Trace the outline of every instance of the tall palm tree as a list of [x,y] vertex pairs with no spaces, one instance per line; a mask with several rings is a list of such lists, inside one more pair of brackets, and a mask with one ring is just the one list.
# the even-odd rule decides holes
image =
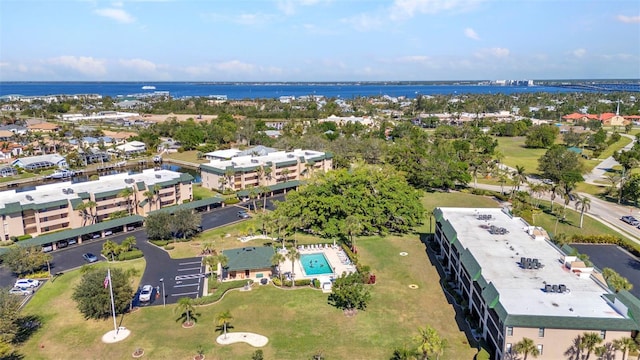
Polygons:
[[584,227],[583,226],[583,221],[584,213],[589,211],[590,207],[591,199],[586,196],[578,196],[575,203],[576,211],[579,207],[581,213],[580,218],[580,228]]
[[174,312],[179,314],[181,318],[186,317],[185,325],[192,325],[191,319],[191,315],[195,310],[193,303],[193,299],[188,297],[182,297],[178,300],[176,308],[174,308]]
[[149,205],[149,211],[151,211],[151,208],[154,197],[155,196],[153,192],[148,190],[143,193],[143,198],[144,196],[147,201],[147,202]]
[[286,260],[285,256],[280,253],[281,252],[277,252],[272,256],[271,261],[272,266],[277,267],[281,285],[282,287],[283,280],[282,275],[282,270],[280,264],[284,262]]
[[520,165],[516,165],[515,169],[512,174],[514,181],[516,185],[516,190],[519,190],[521,185],[527,181],[527,177],[525,171],[525,167]]
[[363,228],[363,224],[357,216],[353,215],[349,215],[345,220],[344,227],[344,231],[349,237],[350,242],[352,247],[352,251],[357,252],[356,245],[354,241],[354,235],[358,235],[362,232]]
[[289,251],[287,255],[287,258],[291,261],[292,267],[291,278],[292,282],[291,287],[294,287],[295,283],[294,278],[294,269],[295,261],[300,259],[301,255],[295,247],[292,247]]
[[638,350],[638,346],[634,339],[630,337],[622,337],[624,338],[617,339],[613,341],[613,345],[615,349],[621,351],[622,353],[622,360],[626,360],[626,359],[628,352],[632,352]]
[[254,186],[250,186],[247,188],[248,192],[248,196],[249,198],[252,202],[253,206],[253,210],[257,212],[257,209],[256,200],[259,196],[258,190]]
[[594,351],[598,344],[600,344],[603,340],[599,335],[599,334],[592,332],[587,332],[589,333],[584,333],[582,337],[582,342],[583,348],[587,350],[585,360],[588,360],[592,352]]
[[221,312],[216,315],[216,321],[217,325],[222,327],[224,333],[224,337],[226,340],[227,336],[227,328],[231,320],[233,320],[233,316],[228,309],[227,311]]
[[513,350],[518,354],[523,354],[524,357],[523,360],[527,359],[529,354],[535,358],[539,355],[539,351],[535,344],[533,340],[525,337],[520,341],[514,345]]
[[126,204],[128,215],[132,216],[132,213],[133,207],[131,202],[131,198],[134,193],[133,189],[129,187],[126,187],[118,193],[118,197],[120,197],[125,198],[127,202]]
[[161,188],[158,184],[154,184],[152,190],[154,197],[156,205],[156,210],[160,209],[160,201],[161,203],[160,192]]
[[262,195],[263,199],[263,206],[262,211],[265,212],[266,210],[267,197],[271,190],[269,187],[265,186],[260,186],[258,189],[259,193]]
[[290,170],[288,168],[284,168],[281,172],[281,175],[284,180],[283,182],[287,182],[288,180],[288,175],[290,174]]

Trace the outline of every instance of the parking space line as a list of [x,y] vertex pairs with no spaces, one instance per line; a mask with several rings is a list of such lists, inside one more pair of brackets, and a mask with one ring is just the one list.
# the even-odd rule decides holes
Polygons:
[[194,284],[189,284],[177,285],[172,286],[175,288],[182,287],[197,286],[200,284],[198,283],[192,283]]
[[197,268],[189,268],[179,269],[176,271],[184,271],[197,270],[201,270],[201,268],[199,267],[195,267]]
[[171,296],[175,296],[174,297],[187,295],[198,294],[198,292],[186,292],[188,293],[183,293],[171,294]]
[[197,264],[201,264],[201,261],[196,261],[198,262],[190,262],[180,263],[177,265],[186,265]]

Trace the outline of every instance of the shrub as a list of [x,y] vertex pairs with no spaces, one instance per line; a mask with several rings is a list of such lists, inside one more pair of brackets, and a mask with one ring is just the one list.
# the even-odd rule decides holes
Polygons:
[[16,240],[19,241],[30,239],[32,238],[32,235],[28,234],[24,234],[26,235],[20,235],[16,237]]
[[232,198],[228,198],[223,201],[225,205],[231,205],[236,204],[240,202],[240,200],[235,197],[230,197]]
[[174,245],[168,244],[164,246],[164,249],[167,250],[172,250],[176,247]]
[[320,288],[321,286],[320,281],[317,279],[313,279],[313,287],[316,288]]
[[309,286],[311,284],[311,280],[309,279],[298,279],[300,280],[295,280],[295,285],[298,286]]
[[118,255],[118,261],[122,261],[136,259],[142,257],[143,257],[143,253],[141,250],[135,249],[127,252],[124,252]]
[[169,241],[167,240],[150,240],[148,241],[155,245],[161,247],[165,246],[165,245],[169,244]]
[[475,359],[478,360],[488,360],[490,359],[490,355],[486,349],[482,348],[481,348],[479,352],[476,354]]
[[273,284],[277,286],[281,286],[282,284],[280,280],[281,279],[277,277],[273,277],[275,278],[271,278],[273,279],[271,280]]

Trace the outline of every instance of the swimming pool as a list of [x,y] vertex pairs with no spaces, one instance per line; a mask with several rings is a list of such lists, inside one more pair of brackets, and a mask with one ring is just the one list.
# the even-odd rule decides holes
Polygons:
[[302,266],[303,266],[305,274],[308,276],[315,275],[330,274],[334,273],[331,267],[323,253],[313,253],[311,254],[305,254],[301,255],[300,260]]

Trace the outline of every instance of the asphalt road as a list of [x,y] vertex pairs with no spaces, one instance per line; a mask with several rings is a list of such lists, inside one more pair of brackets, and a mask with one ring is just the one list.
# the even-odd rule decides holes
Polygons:
[[[181,259],[171,259],[164,250],[148,242],[144,228],[133,231],[88,241],[52,252],[53,259],[50,265],[52,274],[61,273],[63,277],[65,272],[78,268],[85,264],[82,254],[90,252],[98,256],[100,262],[107,260],[100,255],[104,242],[108,239],[120,244],[127,236],[135,236],[137,246],[143,253],[147,264],[141,281],[141,285],[149,284],[160,290],[160,296],[156,296],[156,290],[152,295],[151,305],[162,305],[162,278],[164,283],[164,293],[167,304],[175,303],[181,297],[186,296],[194,298],[202,295],[203,278],[199,275],[204,273],[204,268],[201,263],[201,258]],[[202,213],[202,224],[204,231],[208,230],[243,220],[238,217],[238,211],[246,209],[251,203],[242,203],[233,206],[229,206]],[[11,287],[17,278],[4,266],[0,270],[0,287]],[[267,209],[274,210],[273,201],[284,199],[284,195],[277,195],[267,200]]]

